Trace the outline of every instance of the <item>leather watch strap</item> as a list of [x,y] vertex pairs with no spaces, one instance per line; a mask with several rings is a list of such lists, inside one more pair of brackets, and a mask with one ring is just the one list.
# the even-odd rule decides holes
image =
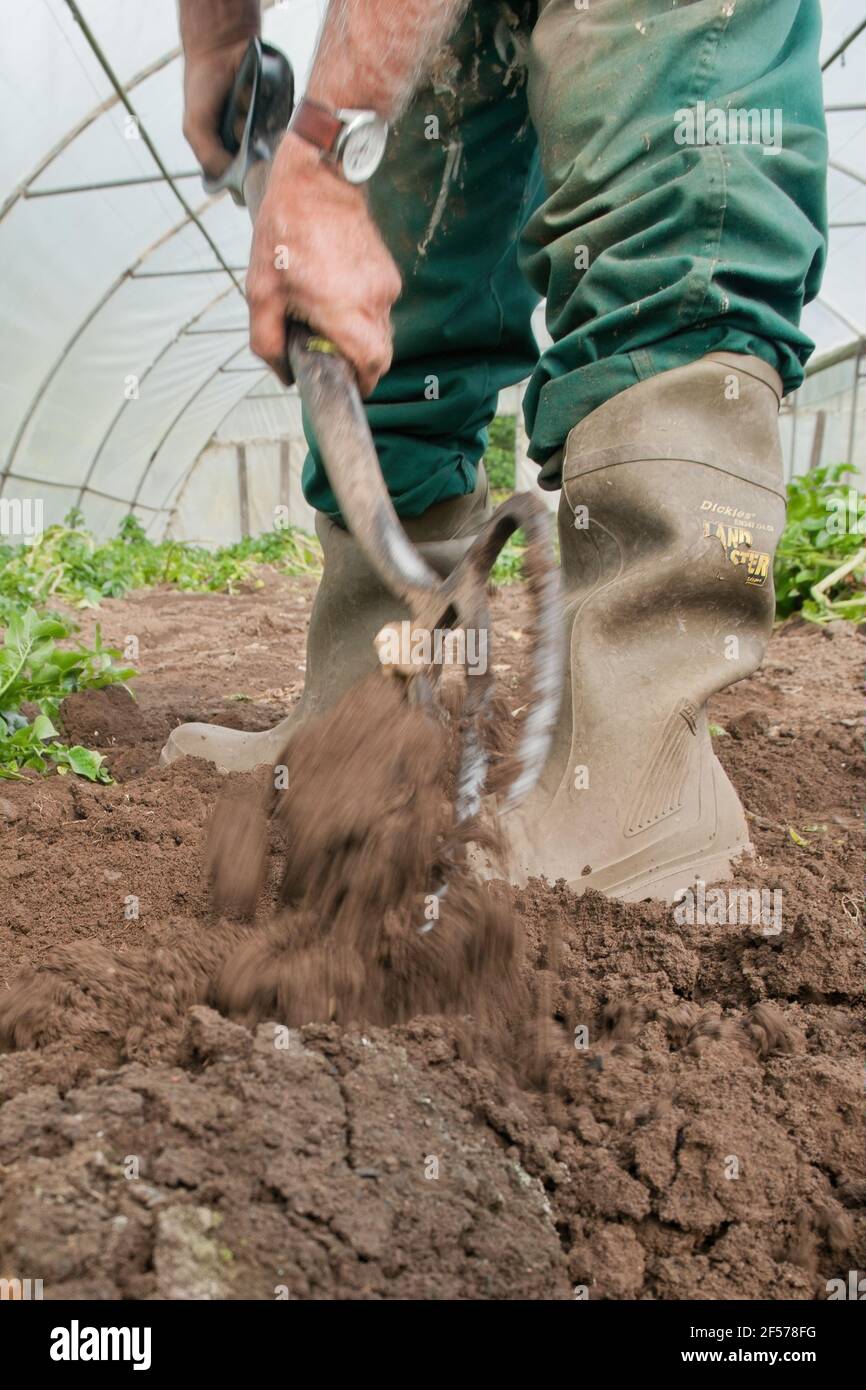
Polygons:
[[342,120],[326,107],[303,97],[296,107],[289,123],[289,129],[326,154],[332,153],[343,124]]

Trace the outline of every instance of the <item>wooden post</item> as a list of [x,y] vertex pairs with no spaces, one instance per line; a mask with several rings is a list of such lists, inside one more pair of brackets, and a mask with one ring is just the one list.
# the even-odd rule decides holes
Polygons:
[[247,462],[245,444],[237,444],[239,500],[241,535],[242,539],[248,538],[250,533],[249,524],[249,495]]

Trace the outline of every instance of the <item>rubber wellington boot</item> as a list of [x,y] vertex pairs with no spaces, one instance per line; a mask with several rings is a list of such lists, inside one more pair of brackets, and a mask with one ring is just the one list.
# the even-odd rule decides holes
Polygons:
[[[408,612],[383,585],[348,532],[321,514],[316,515],[316,530],[323,549],[323,573],[312,608],[307,643],[305,688],[298,704],[275,728],[260,732],[246,732],[204,723],[186,723],[172,731],[159,759],[163,765],[186,755],[210,760],[223,772],[245,771],[277,760],[298,723],[331,708],[354,683],[377,668],[374,638],[386,621],[408,618]],[[481,467],[474,493],[436,504],[420,517],[403,520],[402,527],[429,563],[443,578],[455,567],[490,513],[486,475]]]
[[773,555],[784,521],[785,505],[777,418],[782,386],[774,370],[757,358],[720,352],[648,379],[615,396],[572,429],[565,446],[559,524],[569,664],[562,709],[550,758],[531,801],[507,817],[516,882],[535,874],[631,900],[653,897],[671,901],[698,878],[711,883],[728,877],[732,861],[751,847],[743,808],[712,747],[705,704],[711,695],[754,671],[761,661],[774,617]]

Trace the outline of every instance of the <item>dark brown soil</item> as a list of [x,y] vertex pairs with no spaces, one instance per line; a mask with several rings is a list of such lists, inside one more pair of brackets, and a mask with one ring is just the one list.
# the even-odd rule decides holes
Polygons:
[[[261,928],[214,915],[207,898],[205,832],[225,779],[193,759],[159,770],[158,750],[174,722],[201,717],[252,729],[273,724],[300,692],[310,585],[271,578],[262,591],[232,598],[156,593],[107,603],[99,616],[109,640],[140,639],[137,704],[120,692],[76,697],[66,710],[70,735],[103,749],[118,781],[107,789],[60,777],[0,787],[0,1189],[0,1277],[43,1278],[47,1298],[433,1298],[597,1298],[824,1298],[827,1280],[866,1264],[861,1096],[862,1022],[860,636],[793,623],[777,633],[762,671],[716,700],[717,747],[749,810],[758,857],[740,884],[783,892],[783,931],[771,938],[745,926],[681,926],[662,905],[624,905],[538,883],[510,894],[525,936],[524,980],[543,1022],[533,1084],[483,1044],[466,1017],[421,1016],[387,1028],[319,1023],[289,1029],[280,1018],[251,1028],[218,1012],[220,974]],[[519,706],[526,599],[517,588],[498,595],[495,659],[504,692]],[[280,864],[271,858],[262,911],[277,901]]]

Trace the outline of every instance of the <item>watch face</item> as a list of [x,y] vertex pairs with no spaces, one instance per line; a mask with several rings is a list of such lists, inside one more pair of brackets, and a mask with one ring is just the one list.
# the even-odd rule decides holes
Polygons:
[[375,113],[356,117],[346,132],[340,153],[343,176],[351,183],[361,183],[367,181],[379,166],[383,156],[387,139],[388,124]]

